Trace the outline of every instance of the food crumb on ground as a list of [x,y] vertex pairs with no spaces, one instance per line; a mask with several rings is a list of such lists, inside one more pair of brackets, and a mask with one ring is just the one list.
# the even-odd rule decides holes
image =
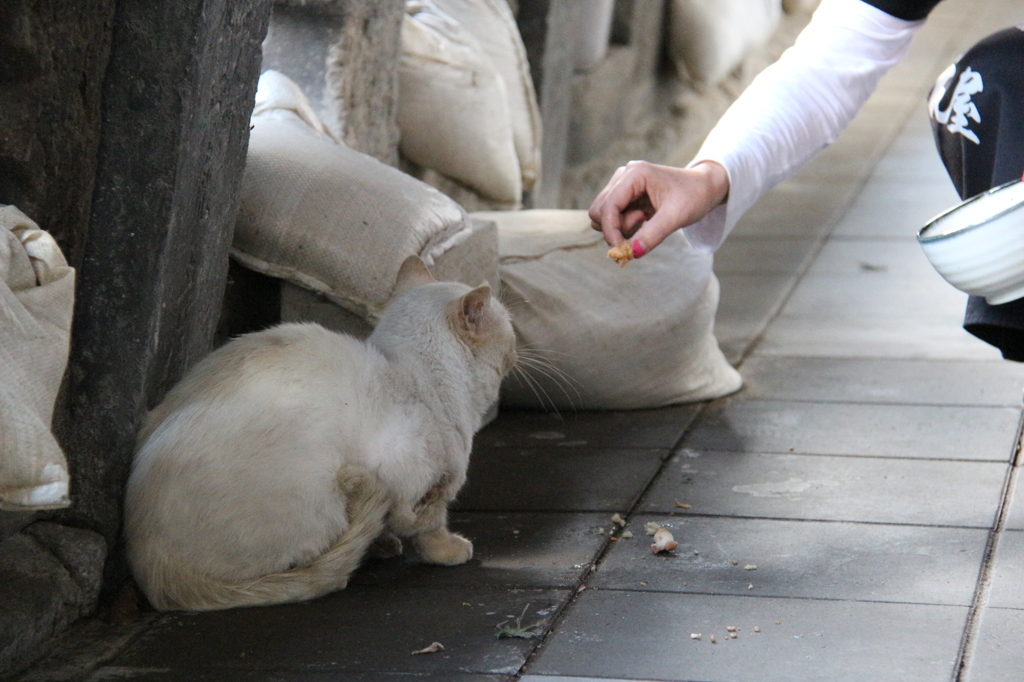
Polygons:
[[444,650],[444,646],[438,642],[434,642],[426,647],[422,649],[412,652],[412,655],[426,654],[435,653],[439,651]]
[[670,531],[664,528],[659,528],[653,535],[654,542],[650,546],[650,551],[654,554],[670,551],[676,548],[678,544],[674,539]]

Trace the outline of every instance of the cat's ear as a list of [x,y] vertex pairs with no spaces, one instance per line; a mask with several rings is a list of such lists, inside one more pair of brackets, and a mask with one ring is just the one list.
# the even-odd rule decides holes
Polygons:
[[402,264],[397,275],[394,289],[390,300],[394,300],[411,289],[428,284],[435,283],[436,281],[421,258],[416,255],[410,255]]
[[484,283],[467,293],[458,300],[455,310],[455,321],[457,330],[470,339],[476,338],[481,334],[486,313],[492,294],[490,284]]

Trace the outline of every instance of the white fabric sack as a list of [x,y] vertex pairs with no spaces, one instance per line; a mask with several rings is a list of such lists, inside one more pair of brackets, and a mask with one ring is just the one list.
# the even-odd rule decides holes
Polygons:
[[713,85],[719,82],[738,66],[749,53],[765,44],[777,28],[781,15],[781,0],[670,0],[670,23],[668,37],[668,51],[679,72],[702,84]]
[[681,233],[674,234],[650,254],[621,268],[606,256],[608,248],[601,234],[591,228],[587,211],[535,210],[515,212],[479,212],[472,217],[498,223],[502,298],[510,307],[519,345],[527,355],[540,357],[556,369],[531,370],[527,363],[520,367],[531,377],[529,382],[511,375],[502,388],[502,405],[533,408],[638,409],[717,398],[740,389],[743,380],[720,352],[713,330],[719,290],[710,255],[696,252]]
[[[261,76],[257,101],[262,103],[260,113],[252,117],[247,162],[242,184],[240,205],[231,254],[246,267],[318,292],[345,309],[375,324],[390,297],[399,267],[408,254],[418,254],[430,266],[436,258],[471,235],[469,219],[461,207],[435,189],[391,167],[332,140],[315,118],[312,126],[297,111],[312,111],[298,87],[282,87],[284,76],[269,71]],[[266,94],[272,84],[281,95],[277,101]]]
[[514,207],[521,204],[523,185],[521,168],[516,150],[507,85],[481,44],[469,30],[429,1],[408,2],[401,33],[402,53],[399,71],[399,95],[397,118],[400,134],[400,150],[408,159],[421,166],[435,170],[463,184],[487,199]]
[[266,70],[260,77],[254,102],[253,117],[262,117],[266,119],[293,120],[297,117],[314,131],[335,140],[326,126],[318,117],[305,95],[297,84],[285,75],[274,70]]
[[[436,7],[459,23],[475,37],[505,85],[514,145],[521,172],[523,190],[531,191],[540,173],[542,133],[541,116],[526,51],[515,19],[507,0],[435,0]],[[609,7],[605,41],[610,27],[611,12]]]
[[67,363],[74,296],[75,272],[66,262],[54,239],[14,206],[2,206],[0,210],[0,509],[10,511],[53,509],[67,506],[69,477],[63,452],[50,431],[53,408]]

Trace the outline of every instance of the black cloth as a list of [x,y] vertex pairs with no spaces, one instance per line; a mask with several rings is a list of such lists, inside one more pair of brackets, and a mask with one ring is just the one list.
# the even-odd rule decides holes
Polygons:
[[933,8],[937,5],[940,0],[862,0],[865,2],[895,17],[910,21],[917,21],[926,18]]
[[943,74],[933,90],[930,111],[933,130],[940,155],[961,198],[965,199],[1021,176],[1024,171],[1024,30],[1014,27],[996,33],[982,40],[961,56],[953,67]]
[[[961,198],[965,199],[1020,177],[1024,171],[1024,30],[1015,27],[998,32],[977,43],[941,75],[929,98],[931,123],[939,153]],[[982,340],[1000,349],[1005,359],[1024,362],[1024,299],[997,306],[989,305],[983,298],[971,296],[968,302],[964,323],[965,329]]]

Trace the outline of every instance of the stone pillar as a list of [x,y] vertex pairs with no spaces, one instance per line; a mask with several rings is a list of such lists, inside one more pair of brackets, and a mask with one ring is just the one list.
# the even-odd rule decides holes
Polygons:
[[610,141],[619,140],[631,130],[640,128],[656,107],[655,98],[659,72],[665,8],[663,0],[619,0],[615,5],[611,44],[606,57],[589,72],[574,74],[572,85],[572,104],[567,163],[571,166],[583,164],[604,153]]
[[[240,184],[248,142],[248,127],[270,7],[270,0],[180,0],[170,3],[127,0],[80,3],[64,0],[15,0],[0,7],[0,201],[18,204],[55,236],[79,272],[71,354],[64,390],[55,411],[53,427],[67,455],[71,472],[72,507],[26,526],[27,518],[0,518],[0,604],[0,674],[18,664],[32,649],[75,619],[95,609],[106,555],[118,543],[122,497],[140,418],[191,365],[208,352],[220,312]],[[106,567],[123,565],[116,551]]]
[[393,166],[397,165],[399,132],[397,124],[398,74],[401,23],[404,12],[404,0],[276,0],[269,31],[264,46],[263,70],[274,69],[284,73],[301,87],[320,117],[333,134],[352,148]]
[[89,234],[79,275],[66,406],[54,422],[71,467],[73,505],[61,517],[69,523],[96,528],[113,544],[118,538],[122,494],[141,417],[190,366],[208,352],[219,317],[248,138],[248,126],[270,6],[268,0],[180,0],[169,3],[121,0],[117,7],[110,58],[103,89],[103,128]]
[[[88,228],[101,126],[101,92],[110,46],[116,0],[96,0],[84,3],[61,0],[6,0],[0,3],[0,203],[16,205],[56,238],[71,266],[81,265]],[[0,512],[0,677],[41,642],[95,608],[107,548],[103,537],[94,532],[36,520],[41,514]]]
[[76,267],[81,263],[90,210],[100,132],[101,89],[108,56],[115,0],[97,0],[84,3],[61,0],[5,0],[0,3],[0,203],[15,205],[58,240],[69,264]]
[[540,107],[543,126],[541,178],[527,201],[532,208],[558,208],[560,201],[562,177],[568,148],[569,128],[572,111],[572,86],[575,26],[580,12],[586,11],[586,0],[519,0],[517,22],[525,46]]

